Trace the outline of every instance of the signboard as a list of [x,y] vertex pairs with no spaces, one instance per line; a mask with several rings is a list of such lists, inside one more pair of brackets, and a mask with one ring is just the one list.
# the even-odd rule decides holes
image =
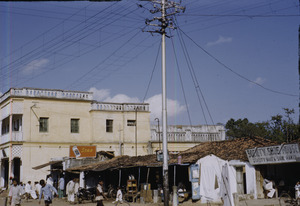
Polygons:
[[246,153],[248,157],[250,164],[255,165],[266,164],[287,163],[296,162],[300,162],[300,154],[299,145],[297,144],[283,144],[281,145],[265,147],[260,147],[246,150]]
[[199,183],[200,175],[200,165],[196,164],[194,164],[189,167],[189,181],[191,182],[192,190],[192,200],[199,200],[201,198],[200,193],[200,187]]
[[92,157],[96,157],[96,146],[78,146],[72,145],[74,146],[70,146],[69,154],[70,158],[81,158]]
[[[161,150],[157,150],[156,153],[156,160],[159,162],[163,162],[163,151]],[[168,151],[167,158],[169,162],[169,153]]]

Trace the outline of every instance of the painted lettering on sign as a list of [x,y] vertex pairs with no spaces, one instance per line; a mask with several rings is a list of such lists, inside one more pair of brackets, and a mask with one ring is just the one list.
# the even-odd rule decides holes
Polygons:
[[71,158],[77,158],[92,157],[96,157],[96,146],[76,146],[72,145],[74,146],[70,146],[70,153],[69,153]]
[[269,164],[293,162],[299,162],[300,158],[299,144],[284,144],[280,145],[266,147],[262,147],[245,150],[248,157],[250,164],[254,165],[263,164]]

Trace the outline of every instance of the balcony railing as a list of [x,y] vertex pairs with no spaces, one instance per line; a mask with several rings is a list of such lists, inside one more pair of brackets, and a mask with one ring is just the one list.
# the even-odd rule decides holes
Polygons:
[[1,136],[1,144],[7,143],[11,141],[14,142],[19,142],[23,141],[23,135],[22,131],[13,131],[11,136],[10,133],[7,133]]
[[[174,125],[169,125],[167,128],[167,138],[168,142],[197,142],[218,141],[225,140],[225,131],[224,126],[216,125],[206,125],[202,126],[200,125],[196,126]],[[158,131],[158,125],[152,125],[151,128],[151,141],[154,142],[162,141],[162,127],[160,127],[160,131]]]
[[92,103],[91,110],[114,111],[135,111],[139,112],[144,111],[149,111],[149,104],[144,104],[126,103],[103,103],[95,102],[97,103]]
[[[219,133],[192,133],[191,135],[186,133],[177,133],[171,132],[173,133],[167,133],[167,136],[168,142],[198,142],[217,141],[222,140],[221,138],[221,134]],[[153,142],[157,142],[160,140],[161,143],[162,141],[162,135],[160,132],[160,138],[158,133],[153,134],[152,132],[151,141]]]
[[36,97],[51,98],[66,99],[85,100],[93,100],[93,96],[91,92],[71,91],[58,90],[46,89],[25,88],[18,89],[16,88],[11,88],[10,91],[6,92],[0,99],[0,102],[4,101],[4,100],[10,96],[30,97]]

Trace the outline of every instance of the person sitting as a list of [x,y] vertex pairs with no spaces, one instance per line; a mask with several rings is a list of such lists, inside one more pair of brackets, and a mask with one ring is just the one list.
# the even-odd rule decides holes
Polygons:
[[188,194],[186,192],[185,185],[181,183],[179,183],[178,188],[178,202],[181,203],[185,201],[188,197]]
[[28,181],[25,186],[25,192],[26,200],[31,199],[29,198],[37,199],[37,196],[35,191],[33,189],[32,191],[31,181]]
[[35,189],[37,196],[39,196],[40,190],[42,186],[40,185],[38,181],[36,181],[35,184]]
[[273,188],[273,182],[267,179],[264,179],[263,184],[263,188],[268,198],[272,198],[274,195],[276,190]]

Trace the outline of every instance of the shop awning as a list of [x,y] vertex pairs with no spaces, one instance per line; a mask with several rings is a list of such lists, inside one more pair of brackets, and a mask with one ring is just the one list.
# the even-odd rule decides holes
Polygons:
[[37,170],[45,167],[51,165],[62,163],[62,161],[50,161],[50,162],[39,165],[32,168],[33,169]]

